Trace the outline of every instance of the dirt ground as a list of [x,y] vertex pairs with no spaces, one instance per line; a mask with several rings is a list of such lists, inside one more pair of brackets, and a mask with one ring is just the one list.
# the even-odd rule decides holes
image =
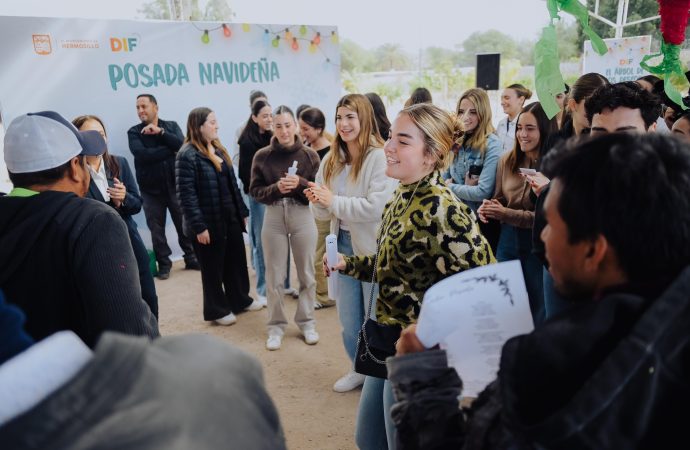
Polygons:
[[[289,323],[281,350],[270,352],[265,349],[267,313],[265,309],[255,312],[247,312],[239,315],[237,323],[229,327],[207,324],[202,317],[202,292],[200,272],[183,270],[183,262],[176,262],[168,280],[162,281],[156,279],[156,286],[159,298],[160,330],[163,335],[191,333],[201,333],[213,335],[239,347],[257,357],[262,363],[267,388],[278,410],[289,450],[355,449],[354,436],[354,424],[361,389],[339,395],[332,390],[333,383],[349,369],[349,361],[342,346],[341,331],[335,307],[315,311],[320,341],[316,346],[309,346],[304,343],[295,323]],[[297,302],[290,297],[284,297],[289,317],[293,317]],[[250,268],[251,295],[254,296],[254,271]],[[297,285],[293,269],[293,286]]]

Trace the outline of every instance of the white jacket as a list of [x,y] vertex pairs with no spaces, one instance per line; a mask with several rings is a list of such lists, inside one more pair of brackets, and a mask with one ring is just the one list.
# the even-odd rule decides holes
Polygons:
[[[386,158],[382,148],[372,148],[364,162],[356,183],[348,175],[345,187],[345,195],[334,195],[331,205],[328,209],[317,203],[311,203],[313,214],[317,220],[330,220],[330,232],[337,235],[340,227],[340,220],[345,221],[348,225],[352,240],[354,255],[370,255],[376,251],[376,239],[378,228],[381,222],[384,206],[391,198],[393,192],[399,182],[386,176]],[[315,178],[316,184],[324,184],[323,171],[325,164],[335,154],[331,151],[324,157]]]

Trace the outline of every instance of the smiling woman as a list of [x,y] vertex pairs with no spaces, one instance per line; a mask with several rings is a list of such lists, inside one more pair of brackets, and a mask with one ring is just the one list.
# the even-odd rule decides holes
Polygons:
[[516,134],[516,142],[513,150],[502,157],[499,162],[496,175],[496,189],[492,200],[485,200],[478,210],[479,217],[483,221],[493,219],[501,222],[501,232],[496,255],[499,262],[517,259],[521,261],[533,317],[535,324],[540,323],[544,317],[542,273],[541,261],[532,253],[532,231],[535,207],[530,184],[521,173],[520,168],[537,169],[542,149],[548,143],[551,124],[538,101],[523,108],[517,119]]
[[259,310],[263,307],[249,296],[249,283],[243,237],[248,210],[242,200],[228,153],[218,138],[219,126],[214,112],[208,108],[202,107],[191,110],[188,119],[186,139],[176,158],[176,176],[177,192],[184,218],[184,229],[187,236],[193,239],[194,248],[201,267],[204,306],[203,314],[206,321],[222,325],[231,325],[236,322],[235,314],[248,310]]
[[[417,321],[424,294],[430,286],[452,274],[494,261],[490,246],[481,234],[474,215],[467,205],[456,198],[441,178],[441,172],[448,164],[453,132],[453,120],[450,115],[436,106],[425,103],[405,108],[397,117],[391,128],[391,136],[384,148],[386,157],[387,175],[401,182],[385,208],[378,235],[376,251],[366,255],[340,256],[340,262],[335,268],[358,280],[369,281],[374,273],[380,287],[376,303],[376,319],[381,324],[403,328]],[[386,448],[386,436],[389,448],[396,448],[390,409],[393,399],[390,385],[386,380],[367,376],[362,393],[356,433],[357,444],[360,449],[375,449]]]

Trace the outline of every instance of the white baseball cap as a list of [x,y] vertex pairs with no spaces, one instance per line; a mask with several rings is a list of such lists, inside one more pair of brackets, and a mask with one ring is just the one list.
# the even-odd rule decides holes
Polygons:
[[103,154],[107,148],[106,144],[102,136],[96,131],[78,131],[72,124],[57,113],[52,111],[29,113],[18,117],[11,122],[5,133],[4,142],[4,158],[8,171],[12,173],[34,173],[58,167],[64,164],[77,155],[84,155],[95,156]]

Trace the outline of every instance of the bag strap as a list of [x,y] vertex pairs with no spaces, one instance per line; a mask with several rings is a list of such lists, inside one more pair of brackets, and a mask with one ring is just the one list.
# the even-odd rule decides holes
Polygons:
[[[370,350],[367,340],[366,329],[366,322],[370,319],[374,296],[374,283],[376,274],[376,270],[378,262],[378,255],[380,246],[380,242],[384,232],[382,223],[376,242],[376,249],[374,258],[374,262],[372,270],[371,285],[369,303],[366,317],[365,317],[361,327],[361,332],[358,336],[357,347],[362,340],[365,347],[365,355],[378,364],[385,365],[385,361],[376,358]],[[422,180],[420,179],[417,183],[402,213],[404,213],[408,208],[413,199]],[[399,196],[390,208],[386,217],[383,222],[387,223],[388,222],[397,202],[402,198],[402,192],[399,192]],[[359,339],[361,335],[363,339]]]
[[365,317],[361,327],[361,333],[358,337],[357,345],[364,344],[365,350],[365,355],[377,364],[385,365],[385,361],[378,359],[371,351],[367,341],[368,339],[366,333],[366,322],[370,319],[374,296],[375,277],[378,258],[379,241],[377,238],[376,252],[375,254],[371,280],[371,285],[369,303],[366,317]]

